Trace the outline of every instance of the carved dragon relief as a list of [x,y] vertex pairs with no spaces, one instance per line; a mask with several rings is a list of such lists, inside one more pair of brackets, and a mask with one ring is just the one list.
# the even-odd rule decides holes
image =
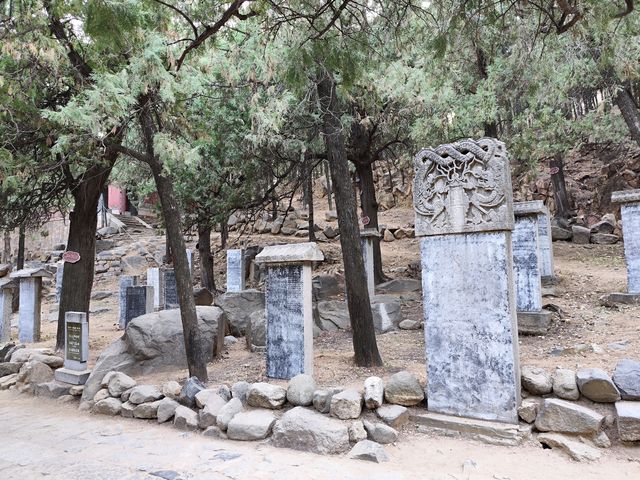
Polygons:
[[421,150],[414,159],[415,176],[414,181],[414,208],[416,212],[416,235],[437,235],[455,233],[513,229],[512,192],[508,156],[503,142],[490,138],[484,138],[479,140],[466,139],[454,143]]

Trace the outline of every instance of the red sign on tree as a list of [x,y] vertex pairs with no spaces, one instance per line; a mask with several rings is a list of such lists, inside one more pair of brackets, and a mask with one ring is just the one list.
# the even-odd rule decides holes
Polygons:
[[80,259],[81,257],[79,253],[74,251],[65,251],[62,256],[62,260],[67,263],[77,263]]

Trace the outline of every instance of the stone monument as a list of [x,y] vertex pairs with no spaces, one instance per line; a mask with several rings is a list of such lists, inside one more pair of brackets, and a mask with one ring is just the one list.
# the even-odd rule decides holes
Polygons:
[[193,275],[194,268],[193,267],[193,250],[189,249],[186,249],[186,253],[188,262],[189,270],[190,274]]
[[154,290],[152,286],[144,285],[135,285],[126,288],[125,297],[125,320],[124,327],[126,330],[126,327],[130,321],[137,317],[154,311]]
[[512,203],[512,191],[507,152],[503,143],[491,138],[476,140],[469,139],[420,151],[415,158],[414,202],[416,235],[421,237],[421,255],[428,379],[427,386],[428,409],[433,412],[486,420],[493,420],[517,424],[520,399],[517,331],[511,238],[514,221]]
[[19,293],[20,297],[19,304],[19,334],[18,338],[20,342],[30,343],[40,341],[41,317],[42,285],[42,278],[53,276],[47,270],[39,268],[33,268],[19,270],[11,273],[9,277],[19,279]]
[[243,249],[227,249],[227,292],[240,292],[245,290],[245,258]]
[[5,278],[1,278],[0,283],[0,343],[4,343],[10,341],[11,337],[11,327],[12,307],[14,292],[15,287],[16,289],[16,283],[15,279]]
[[621,204],[621,214],[623,233],[625,258],[627,269],[627,293],[613,293],[609,295],[610,300],[615,302],[629,304],[640,304],[640,189],[632,190],[612,192],[611,202]]
[[162,288],[163,286],[162,276],[163,270],[156,267],[147,269],[147,285],[152,286],[154,295],[153,299],[154,305],[154,310],[159,310],[163,308],[163,303],[164,293]]
[[162,287],[163,293],[162,301],[163,305],[163,309],[174,309],[179,308],[179,304],[175,271],[173,268],[165,268],[161,274]]
[[545,208],[542,201],[514,202],[515,225],[512,236],[513,258],[516,287],[516,304],[518,323],[518,333],[523,334],[543,334],[547,333],[550,321],[550,312],[542,309],[542,294],[541,267],[542,263],[539,233],[539,221],[544,212]]
[[376,229],[362,229],[360,233],[362,248],[362,252],[366,275],[368,288],[370,297],[375,296],[374,257],[374,239],[380,237],[380,232]]
[[63,282],[64,262],[62,261],[57,263],[56,273],[55,280],[55,287],[56,303],[60,303]]
[[131,286],[139,285],[139,276],[126,276],[124,275],[119,277],[119,321],[118,325],[120,329],[124,329],[126,325],[125,317],[126,313],[126,289]]
[[86,382],[91,372],[88,368],[87,364],[89,356],[89,326],[85,312],[65,312],[65,350],[64,367],[56,370],[54,374],[56,380],[75,385],[84,385]]
[[312,263],[324,260],[324,255],[314,242],[286,245],[268,246],[254,259],[258,263],[264,265],[267,269],[265,301],[266,305],[266,368],[268,378],[289,379],[301,373],[313,375],[313,318],[312,295]]
[[551,228],[551,218],[548,208],[540,201],[542,204],[542,210],[538,215],[538,242],[540,254],[540,261],[541,279],[544,284],[552,283],[556,280],[554,271],[553,248],[553,244]]

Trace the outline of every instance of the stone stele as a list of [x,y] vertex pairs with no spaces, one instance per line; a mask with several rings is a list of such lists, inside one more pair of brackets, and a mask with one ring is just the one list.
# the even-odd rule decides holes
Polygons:
[[612,193],[611,201],[617,203],[621,203],[621,214],[623,229],[625,258],[627,269],[627,293],[615,293],[610,296],[611,300],[625,303],[640,304],[640,189],[636,190],[620,191]]

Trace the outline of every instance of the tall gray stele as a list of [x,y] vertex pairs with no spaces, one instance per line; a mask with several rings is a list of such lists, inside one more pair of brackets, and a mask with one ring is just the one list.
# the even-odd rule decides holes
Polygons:
[[551,228],[551,217],[548,209],[541,201],[542,205],[542,209],[538,216],[538,241],[540,252],[540,261],[541,277],[543,284],[547,284],[555,282],[556,279],[554,271],[553,248],[553,244]]
[[19,270],[11,273],[9,277],[19,279],[19,292],[20,296],[19,305],[19,333],[18,338],[20,342],[30,343],[40,341],[41,329],[42,282],[42,277],[52,277],[51,273],[43,269],[37,268]]
[[88,368],[89,348],[89,326],[85,312],[72,312],[70,311],[65,313],[65,348],[64,367],[56,370],[54,374],[56,380],[75,385],[84,385],[86,382],[91,372]]
[[612,301],[621,303],[632,304],[640,304],[640,189],[634,190],[612,192],[612,202],[621,204],[621,212],[625,257],[627,269],[627,293],[612,293],[609,297]]
[[428,380],[427,385],[428,409],[437,413],[512,423],[518,423],[517,409],[520,402],[518,347],[511,238],[514,221],[512,203],[512,191],[507,152],[503,143],[491,138],[476,140],[469,139],[420,151],[415,158],[414,202],[416,236],[421,237],[421,254]]
[[123,276],[125,275],[119,277],[119,317],[118,328],[123,330],[126,326],[127,297],[126,292],[128,287],[135,286],[139,284],[139,276]]
[[379,230],[370,228],[361,230],[360,234],[362,246],[362,252],[367,280],[367,284],[370,297],[375,296],[374,255],[374,239],[380,237]]
[[60,303],[63,282],[64,262],[65,261],[61,261],[57,263],[55,282],[55,287],[56,303]]
[[161,310],[163,307],[163,300],[164,296],[163,289],[164,283],[162,278],[163,270],[157,267],[147,269],[147,285],[152,286],[153,288],[153,300],[154,310]]
[[12,309],[14,290],[17,284],[15,279],[5,278],[1,278],[0,283],[0,343],[10,342],[11,336],[11,325]]
[[314,242],[296,244],[269,246],[265,247],[261,253],[256,256],[255,261],[267,267],[266,290],[265,294],[267,331],[266,336],[266,366],[267,376],[271,378],[288,379],[302,373],[313,375],[313,316],[312,293],[312,263],[324,260],[324,255]]
[[523,334],[546,334],[548,330],[550,321],[550,312],[542,308],[542,265],[541,242],[539,235],[540,214],[544,214],[545,208],[542,201],[527,201],[514,203],[515,224],[512,236],[513,257],[516,287],[516,304],[518,323],[518,333]]
[[245,290],[245,257],[243,249],[227,249],[227,287],[226,292],[240,292]]

